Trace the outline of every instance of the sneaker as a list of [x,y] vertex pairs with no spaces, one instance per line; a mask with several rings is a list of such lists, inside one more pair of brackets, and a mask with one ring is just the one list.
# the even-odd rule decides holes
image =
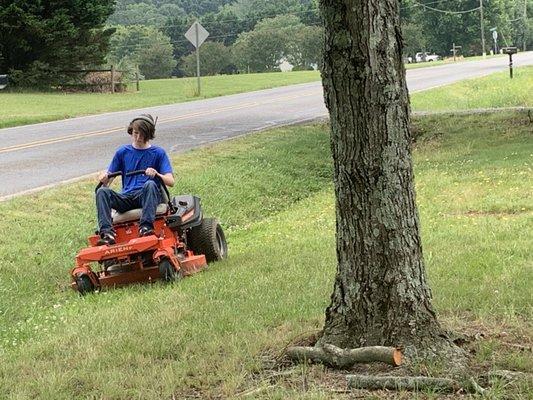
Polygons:
[[145,226],[142,226],[139,230],[139,236],[142,237],[153,235],[154,235],[154,231],[153,228]]
[[97,245],[112,245],[116,243],[116,238],[114,233],[112,232],[104,232],[106,233],[101,233],[101,238],[98,240]]

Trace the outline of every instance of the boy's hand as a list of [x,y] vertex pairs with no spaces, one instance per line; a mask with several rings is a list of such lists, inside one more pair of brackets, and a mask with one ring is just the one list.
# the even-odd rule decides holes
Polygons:
[[103,185],[107,185],[109,182],[108,172],[106,171],[101,171],[98,176],[98,181],[102,183]]
[[145,175],[149,176],[150,178],[154,178],[159,173],[153,168],[150,167],[145,170]]

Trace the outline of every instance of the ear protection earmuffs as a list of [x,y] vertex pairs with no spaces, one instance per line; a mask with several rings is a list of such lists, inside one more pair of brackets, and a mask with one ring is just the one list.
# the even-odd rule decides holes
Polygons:
[[136,120],[142,120],[149,123],[150,124],[155,128],[156,122],[157,124],[158,117],[156,117],[155,122],[150,114],[142,114],[131,120],[130,124],[134,122]]

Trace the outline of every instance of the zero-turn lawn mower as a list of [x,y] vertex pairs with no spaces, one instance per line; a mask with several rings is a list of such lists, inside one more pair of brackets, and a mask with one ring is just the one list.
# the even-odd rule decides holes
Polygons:
[[[206,267],[209,262],[221,260],[227,257],[227,245],[224,233],[216,218],[203,218],[199,197],[189,195],[176,196],[171,199],[167,187],[159,180],[164,201],[157,208],[154,224],[154,235],[140,237],[138,232],[141,209],[135,209],[122,213],[112,212],[113,225],[116,235],[116,245],[97,245],[99,238],[98,232],[88,238],[89,246],[78,253],[76,257],[76,265],[71,271],[72,281],[71,286],[82,295],[102,288],[120,286],[136,282],[150,282],[155,280],[172,281],[198,272]],[[144,170],[129,172],[127,176],[143,174]],[[109,174],[110,178],[118,176],[123,172]],[[92,263],[100,266],[96,271],[91,268]],[[103,184],[99,183],[96,190]]]

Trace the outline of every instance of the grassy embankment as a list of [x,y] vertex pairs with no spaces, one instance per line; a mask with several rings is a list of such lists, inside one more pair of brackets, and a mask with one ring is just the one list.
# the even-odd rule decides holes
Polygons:
[[514,68],[514,78],[510,80],[508,71],[498,72],[482,78],[472,79],[434,89],[413,94],[411,98],[412,109],[416,111],[438,111],[461,110],[506,107],[533,107],[533,66]]
[[[209,270],[176,284],[135,286],[80,298],[68,288],[68,270],[73,264],[73,257],[95,225],[91,183],[80,183],[0,203],[0,305],[0,398],[71,399],[75,398],[146,399],[219,396],[230,398],[246,389],[277,384],[251,397],[325,399],[336,397],[330,388],[339,388],[320,366],[296,368],[294,375],[272,378],[272,366],[285,345],[296,337],[320,329],[332,286],[335,269],[332,175],[327,126],[319,124],[273,130],[180,155],[172,160],[181,177],[175,193],[193,192],[201,195],[207,215],[218,216],[226,227],[231,257],[225,262],[212,265]],[[525,112],[488,115],[423,117],[413,121],[417,139],[414,149],[416,181],[427,270],[439,316],[445,325],[463,333],[486,335],[471,346],[477,366],[533,371],[531,354],[515,345],[531,346],[532,218],[531,124]],[[527,389],[497,386],[493,398],[525,398]]]

